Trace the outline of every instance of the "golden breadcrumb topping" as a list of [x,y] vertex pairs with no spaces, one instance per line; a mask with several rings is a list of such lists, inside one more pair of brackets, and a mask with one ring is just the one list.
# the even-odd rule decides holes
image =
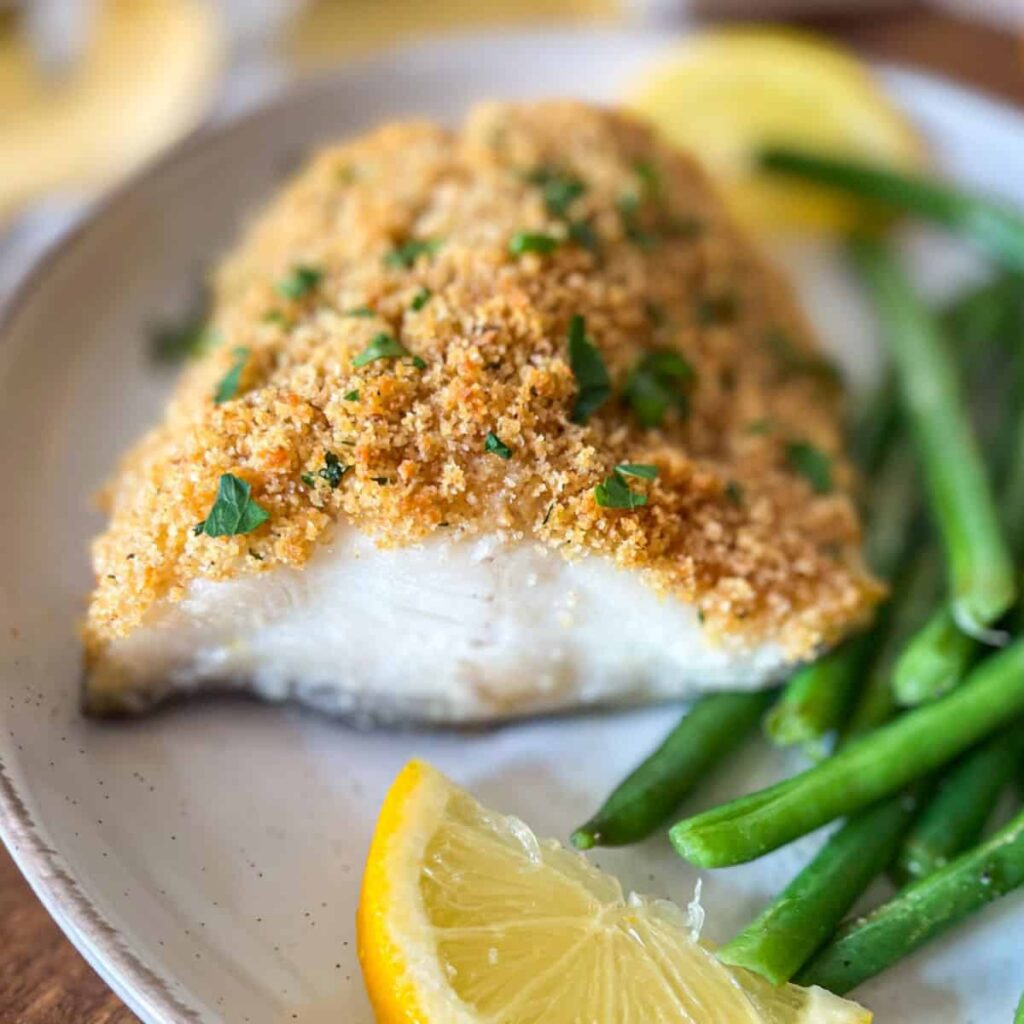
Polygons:
[[[864,619],[879,593],[860,560],[858,519],[848,493],[852,474],[840,451],[840,396],[787,286],[737,230],[696,165],[626,116],[573,102],[482,105],[457,133],[422,123],[392,125],[322,153],[276,198],[217,274],[211,330],[220,343],[186,370],[163,421],[129,453],[107,494],[111,524],[93,547],[97,582],[85,631],[91,648],[132,630],[156,601],[179,599],[195,577],[219,579],[304,563],[340,519],[388,545],[406,545],[442,530],[452,537],[488,531],[538,539],[570,558],[596,553],[644,574],[653,588],[699,606],[709,633],[754,641],[777,637],[795,657],[808,654]],[[228,472],[249,484],[268,521],[247,533],[213,537],[200,529]],[[594,399],[594,376],[570,357],[569,332],[577,316],[608,372],[612,394],[582,423],[572,419],[579,398]],[[640,508],[601,507],[594,489],[609,477],[621,500],[622,486],[647,500]],[[657,467],[656,479],[613,474],[620,463]]]

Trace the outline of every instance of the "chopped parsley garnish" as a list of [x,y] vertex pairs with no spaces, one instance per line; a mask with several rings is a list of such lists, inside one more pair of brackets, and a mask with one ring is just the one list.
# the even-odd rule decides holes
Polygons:
[[759,418],[748,423],[745,428],[745,433],[753,435],[763,435],[771,432],[773,425],[771,420],[767,418]]
[[324,275],[323,268],[307,265],[296,265],[288,276],[277,282],[276,287],[279,294],[288,299],[295,301],[300,299],[318,287]]
[[682,417],[689,413],[688,391],[695,379],[695,372],[686,359],[674,350],[662,349],[643,354],[629,373],[625,384],[624,397],[638,422],[646,428],[660,426],[668,409],[675,409]]
[[280,310],[276,309],[272,309],[263,314],[262,318],[262,322],[283,325],[287,324],[287,319],[284,313]]
[[312,473],[305,472],[301,474],[300,478],[305,485],[312,488],[316,486],[316,480]]
[[385,266],[395,269],[411,269],[421,256],[430,256],[436,253],[442,244],[439,239],[411,239],[397,246],[386,255],[384,259]]
[[656,466],[640,464],[621,464],[615,467],[611,475],[605,478],[603,482],[595,487],[595,500],[599,507],[630,510],[647,505],[647,495],[631,490],[626,477],[630,476],[650,480],[657,476],[658,470]]
[[621,216],[625,218],[635,215],[641,206],[641,200],[639,195],[634,192],[629,192],[621,194],[616,202],[616,206]]
[[832,458],[808,441],[793,441],[786,444],[786,456],[789,466],[805,478],[816,494],[828,494],[832,489]]
[[239,387],[241,376],[250,356],[250,349],[241,345],[233,349],[234,362],[230,368],[215,388],[214,399],[215,404],[221,404],[235,397]]
[[726,485],[724,489],[724,493],[727,499],[734,505],[739,506],[743,504],[744,498],[744,492],[742,486],[735,481],[730,480]]
[[563,219],[568,216],[569,208],[575,200],[585,193],[586,187],[582,181],[574,176],[556,171],[550,168],[542,167],[532,172],[528,177],[529,182],[541,186],[546,209],[551,217]]
[[545,233],[524,231],[515,233],[508,241],[508,250],[510,254],[518,256],[528,253],[549,254],[555,250],[560,243],[558,239],[551,235]]
[[649,464],[628,464],[624,463],[616,466],[614,471],[622,475],[635,477],[643,479],[651,480],[656,478],[659,471],[657,466]]
[[426,363],[421,357],[415,356],[396,339],[385,333],[381,332],[374,336],[363,352],[358,355],[353,361],[353,367],[358,368],[380,359],[391,359],[412,356],[413,365],[419,369],[426,368]]
[[318,476],[328,482],[332,489],[338,487],[345,473],[350,467],[342,463],[338,457],[333,453],[329,451],[324,456],[325,466],[316,472]]
[[564,218],[568,216],[569,208],[586,190],[584,183],[579,179],[566,176],[564,177],[554,177],[547,182],[543,189],[544,199],[547,211],[553,217]]
[[576,380],[578,391],[571,415],[573,422],[583,424],[611,395],[611,382],[600,352],[587,337],[584,317],[575,314],[570,322],[568,336],[570,365]]
[[204,533],[211,537],[231,536],[248,533],[256,529],[269,519],[269,514],[251,498],[251,485],[228,472],[220,476],[217,496],[207,518],[195,526],[193,532],[197,535]]
[[364,318],[373,318],[378,314],[368,306],[360,306],[347,310],[342,314],[347,317]]
[[151,337],[150,349],[152,357],[156,362],[170,364],[179,363],[186,359],[201,357],[220,345],[224,339],[216,328],[206,322],[205,312],[201,315],[193,315],[176,324],[161,326],[154,330]]
[[490,431],[486,435],[484,448],[486,452],[496,455],[501,458],[507,460],[512,457],[512,449],[498,438],[498,436],[494,433]]
[[656,327],[660,327],[664,325],[666,321],[666,317],[664,309],[661,305],[648,301],[645,305],[645,312],[652,326]]
[[575,220],[568,223],[568,237],[574,244],[593,252],[598,248],[599,239],[592,225],[587,220]]
[[649,161],[637,161],[634,165],[634,170],[640,180],[644,193],[651,198],[659,197],[661,190],[661,180],[657,170]]
[[818,377],[832,385],[838,385],[840,381],[840,374],[834,365],[827,359],[815,353],[804,351],[795,344],[789,334],[781,329],[776,328],[769,331],[765,336],[765,343],[779,362],[783,377],[804,374]]
[[432,293],[430,289],[425,287],[421,287],[414,296],[410,304],[410,309],[415,312],[422,310],[432,297]]
[[633,193],[626,193],[617,200],[617,207],[625,236],[629,241],[642,248],[648,248],[655,242],[655,237],[641,227],[638,217],[639,209],[641,204],[640,197]]
[[[657,167],[649,161],[637,161],[633,168],[638,180],[638,186],[620,195],[616,204],[624,234],[629,241],[642,248],[649,248],[665,238],[693,239],[703,231],[703,224],[695,217],[673,213],[666,202],[662,178]],[[644,224],[641,220],[641,211],[645,208],[653,214]]]
[[360,393],[358,389],[347,392],[343,396],[344,401],[358,401],[360,397]]
[[617,509],[627,509],[631,510],[646,505],[647,501],[646,495],[632,491],[624,478],[616,472],[595,487],[595,499],[598,507]]
[[703,326],[708,326],[732,323],[736,318],[738,311],[738,302],[735,295],[727,292],[720,295],[703,297],[699,301],[697,307],[697,320]]

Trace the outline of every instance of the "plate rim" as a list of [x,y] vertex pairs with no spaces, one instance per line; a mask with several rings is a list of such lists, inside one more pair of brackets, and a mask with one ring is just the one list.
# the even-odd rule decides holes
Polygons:
[[[272,119],[323,94],[343,89],[345,83],[394,60],[397,55],[436,55],[445,50],[497,46],[543,39],[548,44],[559,40],[578,45],[583,40],[633,41],[638,45],[670,47],[701,27],[684,23],[674,28],[670,38],[656,30],[625,27],[586,27],[473,31],[455,31],[378,50],[335,69],[296,82],[219,123],[203,123],[89,203],[84,214],[35,258],[0,307],[0,345],[36,291],[111,210],[212,144],[265,118]],[[172,991],[173,978],[162,976],[132,951],[115,926],[110,923],[87,896],[60,851],[48,844],[0,753],[0,838],[22,875],[54,921],[87,962],[131,1011],[147,1024],[200,1024],[205,1020]],[[936,73],[900,63],[868,61],[884,77],[930,94],[945,93],[1009,122],[1015,122],[1024,137],[1024,111],[1009,100]]]

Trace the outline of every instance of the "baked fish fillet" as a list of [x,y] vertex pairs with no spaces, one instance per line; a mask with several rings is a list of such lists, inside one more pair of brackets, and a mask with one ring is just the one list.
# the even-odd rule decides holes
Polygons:
[[862,565],[849,468],[840,449],[840,393],[788,288],[736,228],[697,166],[626,116],[576,103],[479,106],[457,132],[422,123],[393,125],[320,154],[273,202],[216,275],[210,351],[187,368],[163,420],[128,455],[106,493],[110,524],[92,547],[96,579],[85,625],[87,710],[103,714],[141,711],[170,695],[208,689],[238,689],[371,719],[470,723],[582,706],[690,696],[706,689],[763,687],[865,621],[880,591]]

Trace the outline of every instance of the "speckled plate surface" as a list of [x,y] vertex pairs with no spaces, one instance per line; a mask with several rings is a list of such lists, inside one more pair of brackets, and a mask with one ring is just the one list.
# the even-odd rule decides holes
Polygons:
[[[679,712],[672,708],[525,724],[475,735],[363,733],[297,711],[226,700],[181,706],[134,724],[97,724],[78,717],[79,651],[75,629],[89,581],[86,541],[101,524],[89,498],[127,444],[156,417],[171,380],[147,361],[146,327],[187,307],[200,271],[231,242],[245,216],[312,145],[408,113],[453,118],[476,97],[567,94],[608,100],[665,41],[656,37],[575,33],[448,41],[377,59],[185,145],[111,198],[38,267],[2,315],[0,333],[0,665],[0,832],[40,897],[83,953],[146,1023],[371,1022],[353,945],[353,917],[362,862],[379,802],[397,769],[411,754],[428,758],[496,807],[521,815],[542,833],[563,837],[620,775],[658,739]],[[1023,901],[1010,898],[857,993],[883,1021],[923,1024],[1008,1021],[1022,981]],[[1024,119],[1009,109],[931,79],[891,70],[884,75],[893,96],[910,111],[950,172],[1024,201]],[[834,253],[793,240],[779,248],[830,345],[860,375],[871,370],[870,330],[861,306]],[[704,896],[710,935],[724,938],[789,877],[817,840],[813,837],[754,864],[705,876]],[[596,859],[637,888],[688,900],[696,877],[659,839]],[[909,245],[929,288],[939,293],[976,268],[946,242],[923,236]],[[700,800],[705,804],[796,766],[755,744]]]

